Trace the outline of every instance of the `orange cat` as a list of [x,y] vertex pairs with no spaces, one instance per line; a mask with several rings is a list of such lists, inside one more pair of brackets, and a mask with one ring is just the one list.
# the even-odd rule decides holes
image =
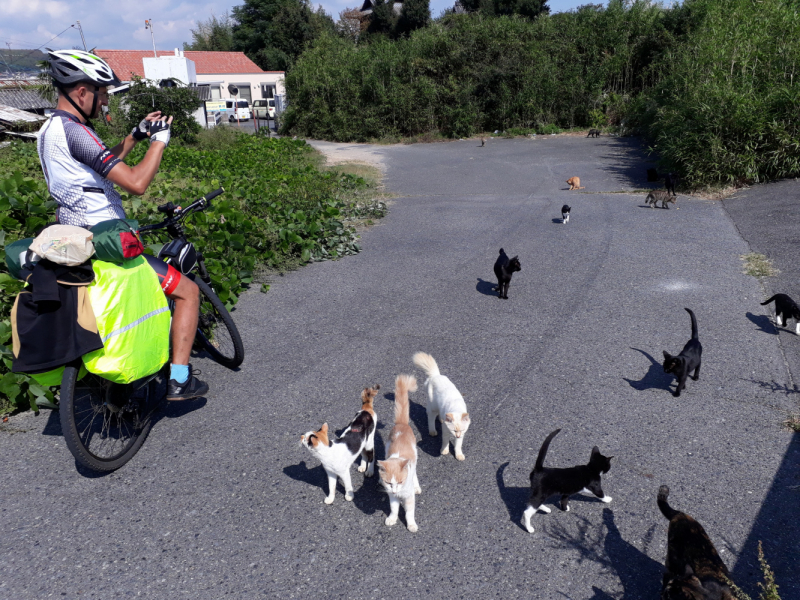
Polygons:
[[585,189],[585,186],[580,186],[580,178],[574,176],[565,181],[570,185],[569,191],[583,189]]

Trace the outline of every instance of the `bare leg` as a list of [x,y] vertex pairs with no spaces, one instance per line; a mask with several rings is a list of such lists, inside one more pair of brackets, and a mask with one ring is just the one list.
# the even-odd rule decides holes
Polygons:
[[176,290],[168,297],[175,301],[175,308],[172,320],[171,331],[172,353],[172,363],[178,365],[188,365],[191,351],[193,345],[198,324],[198,318],[200,302],[198,286],[188,276],[182,276]]

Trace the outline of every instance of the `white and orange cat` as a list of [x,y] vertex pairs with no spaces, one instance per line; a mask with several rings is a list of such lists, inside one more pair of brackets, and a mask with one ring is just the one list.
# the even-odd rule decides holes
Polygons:
[[417,456],[416,437],[409,423],[409,392],[417,392],[417,382],[415,377],[410,375],[399,375],[395,382],[395,413],[394,426],[390,434],[386,460],[378,462],[380,480],[389,495],[390,505],[390,513],[384,522],[388,526],[396,525],[401,502],[405,510],[407,527],[410,532],[416,532],[418,528],[415,518],[415,494],[421,493],[417,473]]
[[328,505],[334,501],[337,478],[341,479],[345,489],[345,500],[352,501],[354,496],[350,473],[350,468],[360,454],[363,458],[358,472],[366,472],[365,477],[371,477],[374,473],[375,458],[374,453],[374,438],[377,421],[373,406],[374,399],[381,387],[377,385],[372,388],[365,388],[361,394],[362,402],[361,410],[339,437],[331,441],[329,437],[328,423],[324,423],[316,432],[310,431],[301,436],[301,444],[320,460],[326,472],[328,479],[329,492],[324,501]]
[[432,437],[437,435],[435,423],[437,416],[442,423],[442,438],[441,455],[449,454],[449,441],[453,439],[455,456],[460,461],[466,460],[462,450],[462,442],[470,424],[470,419],[465,402],[461,394],[449,378],[440,374],[437,362],[428,354],[419,351],[412,358],[414,364],[423,370],[428,378],[426,382],[429,398],[427,410],[429,433]]

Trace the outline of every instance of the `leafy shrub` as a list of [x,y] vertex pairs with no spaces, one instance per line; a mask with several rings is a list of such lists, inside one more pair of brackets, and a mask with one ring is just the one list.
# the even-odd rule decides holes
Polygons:
[[[386,209],[385,204],[364,199],[367,184],[363,178],[314,168],[311,147],[299,140],[266,138],[262,136],[236,135],[218,147],[171,146],[164,156],[159,173],[144,197],[137,197],[121,193],[127,214],[142,224],[159,221],[164,217],[155,208],[164,201],[185,204],[220,186],[227,192],[215,200],[211,209],[195,215],[186,221],[187,234],[204,254],[209,271],[219,296],[228,307],[234,306],[240,295],[253,280],[253,272],[260,264],[279,270],[313,260],[323,260],[356,253],[360,250],[353,221],[382,216]],[[10,242],[33,235],[35,230],[53,220],[54,202],[49,198],[34,145],[16,143],[0,152],[0,160],[9,167],[11,175],[0,178],[0,252]],[[52,393],[31,381],[27,376],[10,373],[11,359],[9,314],[12,303],[22,284],[8,275],[4,259],[0,262],[0,414],[16,407],[35,406],[36,399],[42,397],[52,401]],[[131,163],[138,163],[148,144],[140,144],[131,154]],[[144,240],[155,249],[166,239],[153,236]]]

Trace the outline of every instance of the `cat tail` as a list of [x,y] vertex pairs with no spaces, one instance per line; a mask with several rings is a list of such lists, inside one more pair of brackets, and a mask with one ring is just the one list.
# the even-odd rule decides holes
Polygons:
[[691,336],[692,339],[697,340],[698,338],[698,331],[696,318],[692,310],[685,308],[685,309],[689,314],[691,318],[692,333]]
[[395,417],[394,421],[395,425],[400,424],[408,425],[410,418],[409,396],[409,392],[417,392],[417,379],[412,375],[400,375],[396,377],[395,386]]
[[776,295],[773,296],[764,302],[760,303],[762,305],[766,305],[774,301],[776,297]]
[[559,428],[548,435],[541,447],[534,467],[534,472],[543,470],[543,465],[550,443],[555,436],[560,432],[560,428]]
[[659,489],[657,500],[658,506],[662,513],[668,520],[672,520],[677,515],[682,513],[671,508],[667,501],[667,498],[669,494],[669,487],[663,484]]
[[428,378],[441,375],[436,362],[432,356],[423,352],[418,352],[413,355],[412,360],[414,364],[425,372]]

